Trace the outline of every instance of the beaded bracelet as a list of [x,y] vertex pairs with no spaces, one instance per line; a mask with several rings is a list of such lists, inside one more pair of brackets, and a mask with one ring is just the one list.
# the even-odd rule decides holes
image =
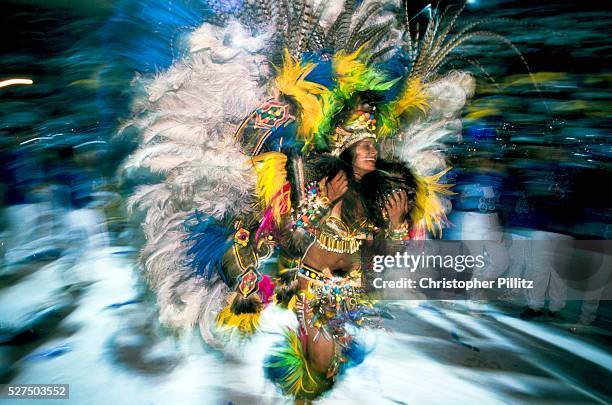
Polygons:
[[400,227],[393,229],[389,229],[386,231],[386,235],[389,239],[394,240],[410,240],[410,231],[407,223],[403,223]]

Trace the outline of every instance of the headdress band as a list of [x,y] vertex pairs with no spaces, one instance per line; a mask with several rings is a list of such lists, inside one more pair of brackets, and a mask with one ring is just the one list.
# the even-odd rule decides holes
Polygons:
[[337,127],[334,134],[332,155],[338,156],[349,148],[353,145],[360,141],[364,139],[376,139],[376,136],[365,128],[361,128],[353,132],[348,131],[340,127]]

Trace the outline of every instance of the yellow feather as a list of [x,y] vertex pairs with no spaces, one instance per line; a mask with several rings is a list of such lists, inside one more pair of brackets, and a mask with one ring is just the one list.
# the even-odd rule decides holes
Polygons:
[[306,76],[313,70],[316,65],[312,63],[307,63],[302,65],[298,59],[291,56],[286,48],[284,54],[284,60],[282,69],[277,69],[277,76],[275,82],[277,88],[281,93],[294,99],[298,106],[299,124],[297,134],[305,141],[307,145],[311,143],[317,128],[324,119],[324,109],[328,107],[330,102],[329,91],[325,86],[305,80]]
[[365,45],[363,45],[352,53],[348,54],[344,51],[339,51],[334,57],[332,62],[333,68],[337,75],[336,79],[340,88],[344,90],[350,85],[356,82],[357,78],[365,73],[367,69],[366,65],[358,59],[360,56],[361,52]]
[[405,86],[403,90],[396,100],[394,100],[394,104],[395,112],[398,117],[412,109],[416,109],[424,112],[428,105],[425,94],[423,90],[423,85],[420,79],[416,78],[417,79],[411,79]]
[[452,168],[448,168],[432,176],[427,176],[423,177],[418,175],[415,176],[417,186],[416,201],[416,205],[411,214],[413,224],[424,224],[427,230],[435,236],[442,235],[442,222],[446,217],[442,203],[438,195],[451,195],[456,194],[449,190],[454,184],[442,184],[438,183],[441,177]]
[[268,152],[251,158],[253,165],[257,174],[257,191],[261,202],[264,208],[271,207],[273,210],[275,220],[280,223],[282,215],[291,210],[290,187],[287,186],[287,174],[285,168],[287,160],[287,156],[279,152]]
[[224,329],[229,329],[236,328],[243,334],[252,334],[256,332],[259,326],[260,312],[256,313],[245,313],[237,315],[231,312],[230,304],[228,305],[218,314],[217,321],[217,327]]
[[289,310],[293,311],[297,302],[298,298],[297,294],[296,296],[295,294],[290,300],[287,305],[288,310]]

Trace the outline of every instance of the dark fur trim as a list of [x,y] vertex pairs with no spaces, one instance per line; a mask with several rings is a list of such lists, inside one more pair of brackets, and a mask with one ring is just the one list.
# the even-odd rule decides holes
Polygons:
[[277,286],[275,290],[276,304],[286,308],[291,300],[300,290],[297,281],[295,281],[289,284]]
[[254,293],[245,299],[238,294],[231,305],[231,313],[238,315],[246,313],[258,313],[263,309],[263,305],[260,300],[258,296]]

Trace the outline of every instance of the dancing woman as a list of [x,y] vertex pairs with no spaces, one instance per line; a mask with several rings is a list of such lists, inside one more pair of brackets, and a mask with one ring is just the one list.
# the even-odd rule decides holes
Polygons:
[[[264,365],[266,373],[287,394],[299,399],[313,399],[324,393],[343,370],[362,361],[364,353],[355,336],[355,330],[375,321],[376,310],[362,289],[359,253],[364,241],[376,238],[403,240],[418,239],[440,232],[449,206],[443,200],[450,186],[440,182],[448,167],[440,148],[443,139],[460,131],[459,112],[473,91],[473,79],[467,74],[453,71],[443,76],[438,70],[449,53],[464,40],[467,31],[450,35],[457,14],[434,18],[417,44],[399,9],[348,5],[334,20],[300,17],[311,5],[300,1],[302,8],[277,9],[270,18],[249,8],[255,4],[247,1],[237,20],[228,20],[224,26],[205,24],[190,37],[191,55],[147,84],[145,97],[135,104],[140,108],[131,123],[142,131],[141,145],[124,165],[126,172],[143,167],[159,174],[158,181],[137,188],[129,203],[146,211],[143,225],[146,241],[141,257],[146,278],[157,293],[161,319],[176,328],[198,325],[205,342],[223,349],[228,334],[241,339],[259,331],[259,316],[268,305],[284,306],[296,314],[300,328],[287,331],[285,338],[269,355]],[[391,35],[392,28],[405,31],[404,37]],[[402,52],[388,53],[392,47]]]

